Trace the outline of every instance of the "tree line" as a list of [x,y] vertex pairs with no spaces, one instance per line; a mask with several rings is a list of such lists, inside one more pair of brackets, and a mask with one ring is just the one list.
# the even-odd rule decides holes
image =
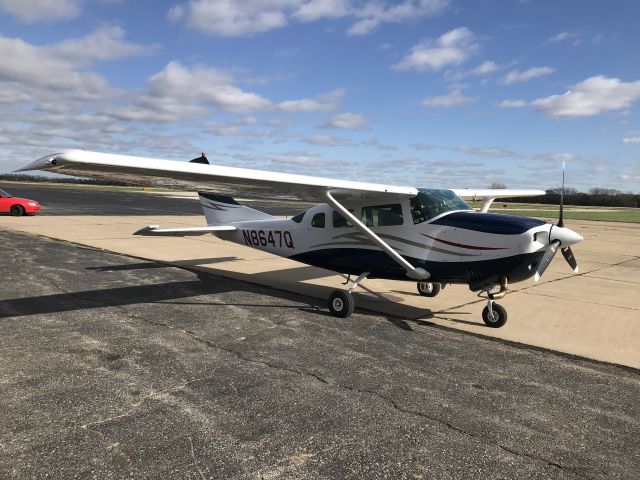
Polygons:
[[[590,189],[587,193],[578,191],[577,189],[570,187],[565,187],[564,200],[564,205],[591,206],[624,207],[640,208],[640,194],[635,194],[630,192],[624,193],[618,190],[598,187]],[[561,196],[561,187],[546,190],[545,196],[535,197],[525,197],[508,199],[510,202],[535,203],[559,205]],[[490,188],[497,188],[502,189],[507,188],[506,185],[499,183],[493,183]]]

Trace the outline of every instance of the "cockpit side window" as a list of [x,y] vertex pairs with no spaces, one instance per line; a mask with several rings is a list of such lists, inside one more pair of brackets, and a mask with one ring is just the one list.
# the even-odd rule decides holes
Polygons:
[[402,208],[400,204],[391,204],[387,205],[383,205],[363,207],[362,212],[362,219],[367,227],[392,226],[403,224]]
[[[351,223],[337,212],[333,210],[332,219],[333,227],[336,228],[348,228],[353,227]],[[348,209],[350,213],[354,213],[354,210],[350,209]]]
[[306,213],[306,211],[302,211],[291,218],[291,220],[295,222],[296,223],[301,223]]
[[325,214],[323,211],[322,213],[318,213],[314,215],[311,222],[311,226],[317,228],[324,228],[325,226]]
[[418,224],[429,220],[449,211],[472,210],[472,208],[450,190],[428,189],[420,189],[418,195],[410,200],[410,208],[414,224]]

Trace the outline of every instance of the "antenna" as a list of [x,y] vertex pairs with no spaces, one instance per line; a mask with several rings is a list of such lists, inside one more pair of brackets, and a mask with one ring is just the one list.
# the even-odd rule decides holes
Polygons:
[[564,227],[563,218],[563,206],[564,202],[565,184],[565,163],[563,160],[562,169],[562,178],[561,195],[560,202],[559,219],[557,225],[557,226],[562,227]]

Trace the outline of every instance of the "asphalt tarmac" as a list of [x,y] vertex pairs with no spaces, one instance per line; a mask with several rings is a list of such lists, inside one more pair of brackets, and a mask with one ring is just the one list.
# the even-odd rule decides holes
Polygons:
[[328,316],[323,302],[267,288],[27,234],[0,230],[2,277],[0,312],[0,479],[113,479],[130,478],[185,479],[312,479],[579,478],[636,479],[640,468],[640,374],[636,371],[454,331],[417,321],[409,331],[402,320],[358,311],[347,320]]

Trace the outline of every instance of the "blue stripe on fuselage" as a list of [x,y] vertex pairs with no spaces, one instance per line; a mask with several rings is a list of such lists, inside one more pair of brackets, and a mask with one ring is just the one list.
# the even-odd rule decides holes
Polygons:
[[[430,281],[445,283],[463,283],[476,282],[498,283],[503,274],[508,276],[510,282],[521,281],[531,277],[535,273],[536,267],[544,252],[536,252],[480,261],[454,262],[438,262],[421,260],[404,256],[413,266],[423,268],[431,274]],[[340,273],[358,275],[366,271],[371,272],[369,278],[378,278],[402,280],[408,280],[406,272],[385,253],[379,250],[356,248],[330,248],[306,252],[289,257],[294,260]]]
[[523,233],[531,229],[545,224],[545,222],[532,218],[500,214],[469,212],[453,212],[430,223],[433,225],[440,225],[481,232],[494,234],[515,235]]

